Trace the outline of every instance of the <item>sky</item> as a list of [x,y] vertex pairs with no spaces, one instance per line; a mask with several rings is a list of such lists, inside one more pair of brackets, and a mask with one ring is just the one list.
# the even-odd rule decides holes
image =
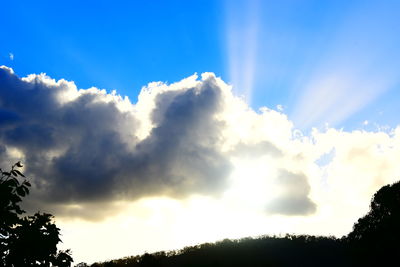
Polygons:
[[158,1],[6,1],[0,11],[0,136],[0,161],[2,169],[21,159],[33,185],[26,207],[28,211],[42,210],[53,213],[62,232],[63,248],[71,248],[76,262],[93,262],[160,250],[178,249],[190,245],[222,239],[268,234],[300,233],[343,236],[350,231],[354,222],[367,211],[372,194],[382,186],[398,180],[400,175],[400,123],[397,115],[400,111],[400,22],[397,18],[400,8],[400,1],[318,1],[314,0],[252,1]]

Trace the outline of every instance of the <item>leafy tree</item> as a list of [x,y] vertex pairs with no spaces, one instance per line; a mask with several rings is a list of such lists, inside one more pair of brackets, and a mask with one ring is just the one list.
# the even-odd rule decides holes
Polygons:
[[374,194],[370,206],[370,211],[363,217],[358,220],[353,227],[353,231],[349,234],[347,238],[351,245],[355,250],[355,256],[369,262],[374,262],[377,264],[382,264],[382,260],[389,260],[396,255],[400,255],[400,181],[391,185],[387,185],[383,187]]
[[[65,267],[70,266],[73,260],[69,250],[65,251],[57,251],[57,244],[61,241],[59,237],[60,231],[52,221],[53,217],[51,214],[43,213],[44,214],[37,213],[32,216],[24,217],[21,216],[25,211],[21,209],[20,204],[22,198],[29,194],[29,188],[31,185],[18,168],[24,167],[18,162],[12,166],[11,171],[4,171],[0,168],[0,266],[12,266],[16,267],[29,266],[54,266]],[[21,177],[25,180],[20,181]]]

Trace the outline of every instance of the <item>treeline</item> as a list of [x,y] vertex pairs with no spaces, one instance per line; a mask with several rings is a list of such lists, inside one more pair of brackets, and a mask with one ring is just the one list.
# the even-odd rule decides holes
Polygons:
[[[193,267],[216,266],[220,267],[229,266],[249,266],[253,267],[264,266],[400,266],[400,182],[382,187],[372,198],[369,212],[355,223],[352,232],[341,238],[300,235],[301,236],[287,235],[283,237],[269,236],[231,240],[226,239],[216,243],[209,243],[188,247],[178,251],[160,252],[130,257],[99,263],[94,263],[90,267],[147,266],[161,267],[178,266]],[[86,266],[84,263],[79,266]]]
[[196,246],[188,247],[178,251],[166,252],[160,252],[138,256],[125,258],[102,263],[95,263],[90,266],[95,267],[118,266],[188,266],[252,266],[256,267],[261,266],[345,266],[347,256],[342,241],[334,238],[305,236],[267,237],[254,238],[247,238],[236,240],[230,240],[226,239],[216,243],[208,243]]

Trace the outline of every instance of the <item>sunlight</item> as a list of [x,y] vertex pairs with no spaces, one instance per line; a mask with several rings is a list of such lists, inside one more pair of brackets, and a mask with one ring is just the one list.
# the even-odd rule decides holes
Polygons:
[[247,103],[252,103],[252,91],[254,86],[257,49],[257,39],[259,24],[257,11],[259,5],[258,1],[246,1],[237,6],[235,4],[235,10],[231,1],[227,2],[227,31],[228,65],[230,81],[233,86],[233,89],[238,95],[243,96]]
[[249,159],[238,159],[234,160],[234,164],[235,168],[231,176],[232,187],[225,192],[225,199],[241,209],[248,210],[248,209],[257,210],[263,210],[265,206],[274,196],[274,186],[272,177],[275,176],[272,169],[266,163],[265,156],[257,159],[253,158]]
[[378,75],[366,75],[370,71],[364,66],[355,66],[352,69],[342,70],[341,67],[328,71],[316,74],[311,78],[309,83],[305,86],[302,94],[299,98],[293,114],[293,118],[297,126],[303,129],[306,129],[314,125],[320,126],[326,122],[333,126],[337,125],[347,119],[358,111],[362,109],[392,87],[395,82],[394,77],[389,77],[391,75],[386,75],[387,77],[378,77]]
[[[294,106],[291,116],[297,127],[304,129],[322,126],[327,122],[331,126],[339,125],[366,108],[369,104],[373,103],[388,91],[394,89],[399,80],[397,69],[393,67],[399,60],[398,53],[393,53],[393,49],[400,41],[397,34],[387,34],[387,30],[395,27],[393,23],[397,20],[397,13],[390,10],[390,6],[371,4],[367,4],[371,9],[366,12],[360,12],[360,9],[355,9],[338,25],[335,34],[329,35],[329,44],[314,63],[308,77],[303,77],[303,82],[292,89],[300,92]],[[384,20],[378,18],[383,12],[388,17]]]

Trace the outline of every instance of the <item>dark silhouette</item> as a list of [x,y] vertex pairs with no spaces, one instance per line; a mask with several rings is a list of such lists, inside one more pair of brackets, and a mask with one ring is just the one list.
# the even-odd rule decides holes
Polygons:
[[65,251],[57,251],[57,244],[61,241],[59,237],[59,230],[53,222],[53,215],[44,213],[37,213],[32,216],[24,217],[20,216],[25,212],[19,205],[22,200],[29,192],[30,183],[25,178],[21,183],[20,179],[26,177],[19,170],[22,166],[21,162],[16,162],[8,172],[0,169],[0,262],[0,266],[11,266],[15,267],[32,266],[50,266],[67,267],[71,265],[72,259],[69,250]]
[[390,262],[397,261],[396,257],[400,254],[400,181],[391,185],[387,185],[383,187],[374,194],[370,206],[370,211],[364,217],[360,218],[354,226],[352,231],[348,236],[348,241],[353,250],[353,255],[364,264],[371,263],[382,266]]
[[302,236],[296,236],[288,235],[285,237],[263,237],[255,239],[248,238],[237,240],[225,240],[212,244],[208,243],[191,247],[187,247],[179,251],[165,252],[160,252],[152,254],[145,254],[141,256],[132,257],[101,263],[97,263],[90,265],[94,267],[117,266],[161,266],[165,267],[180,266],[196,267],[205,266],[249,266],[253,267],[264,266],[348,266],[345,256],[346,252],[343,245],[343,241],[339,239],[324,237]]
[[188,247],[178,251],[160,252],[131,257],[100,263],[93,263],[91,267],[122,266],[161,266],[165,267],[180,266],[184,267],[207,266],[249,266],[253,267],[264,266],[398,266],[398,256],[400,252],[400,182],[393,184],[382,187],[373,197],[370,211],[356,222],[351,233],[341,238],[329,237],[321,237],[301,235],[300,236],[288,235],[284,237],[265,236],[254,239],[250,238],[235,240],[225,240],[215,243],[209,243]]

